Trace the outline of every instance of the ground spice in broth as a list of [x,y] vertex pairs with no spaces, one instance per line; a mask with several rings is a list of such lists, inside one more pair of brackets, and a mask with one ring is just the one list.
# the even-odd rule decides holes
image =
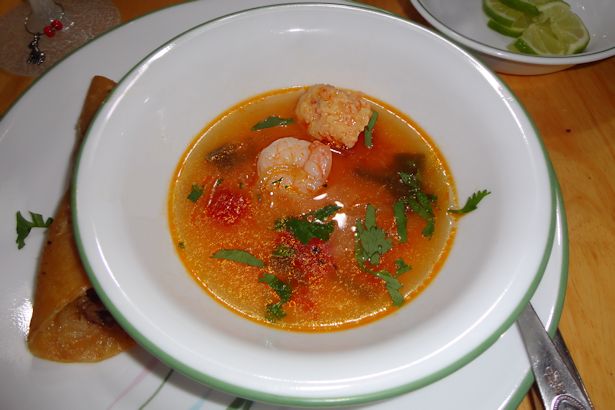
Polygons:
[[[276,187],[262,186],[257,173],[258,153],[275,140],[290,136],[303,140],[313,140],[295,117],[295,106],[305,87],[273,91],[242,102],[222,114],[202,131],[181,159],[171,186],[169,198],[169,214],[172,236],[181,259],[189,272],[212,297],[236,313],[260,323],[295,331],[333,331],[366,323],[398,310],[393,295],[397,292],[406,304],[425,288],[443,264],[455,234],[454,220],[447,215],[447,209],[456,202],[454,185],[444,159],[423,131],[408,118],[391,107],[368,96],[363,96],[378,114],[373,133],[373,147],[366,148],[362,135],[352,149],[333,149],[332,167],[326,185],[312,195],[298,195],[284,189],[284,180],[269,182]],[[405,206],[407,240],[402,242],[393,207],[398,199],[408,194],[409,186],[401,181],[399,172],[419,176],[421,188],[432,203],[435,228],[430,236],[423,235],[427,221]],[[320,221],[334,228],[327,240],[312,238],[304,243],[283,223],[290,218],[313,221],[313,212],[329,206],[341,207]],[[365,230],[369,219],[368,208],[375,212],[376,227],[370,233],[390,243],[390,249],[371,262],[361,264],[357,257],[357,223]],[[257,130],[251,128],[271,115],[286,120],[280,125]],[[227,257],[229,252],[235,254],[235,259]]]

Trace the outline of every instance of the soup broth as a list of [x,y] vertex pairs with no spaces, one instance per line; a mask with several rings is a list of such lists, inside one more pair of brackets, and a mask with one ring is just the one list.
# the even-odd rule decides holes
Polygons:
[[[354,148],[332,148],[331,169],[325,184],[311,194],[300,194],[289,189],[283,177],[264,184],[257,171],[258,154],[274,141],[291,136],[299,140],[314,141],[296,117],[295,106],[305,87],[278,90],[244,101],[225,112],[207,126],[189,147],[178,166],[169,194],[169,216],[172,235],[179,255],[190,274],[215,299],[236,313],[262,324],[298,331],[332,331],[363,324],[395,311],[417,295],[428,285],[443,263],[454,238],[454,220],[447,215],[447,209],[456,202],[454,185],[444,159],[426,135],[404,115],[376,99],[363,95],[378,116],[372,134],[373,147],[366,147],[363,132]],[[432,215],[422,215],[407,198],[430,202]],[[254,125],[271,116],[286,120],[274,126],[253,130]],[[412,181],[419,181],[421,195],[417,196]],[[305,232],[329,231],[322,238]],[[403,181],[402,174],[413,180]],[[433,233],[428,227],[433,222]]]

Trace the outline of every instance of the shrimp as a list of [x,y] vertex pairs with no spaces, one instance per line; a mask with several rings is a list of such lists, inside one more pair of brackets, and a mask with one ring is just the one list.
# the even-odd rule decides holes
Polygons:
[[292,192],[309,193],[317,190],[325,184],[331,169],[332,161],[332,154],[330,148],[326,145],[317,141],[310,142],[292,137],[286,137],[274,141],[259,153],[257,161],[257,170],[261,183],[269,189],[283,188]]
[[369,103],[356,92],[339,89],[330,85],[319,84],[310,87],[299,99],[295,112],[299,120],[307,125],[308,134],[316,139],[327,141],[333,145],[340,147],[352,148],[356,143],[360,134],[368,124],[372,112]]

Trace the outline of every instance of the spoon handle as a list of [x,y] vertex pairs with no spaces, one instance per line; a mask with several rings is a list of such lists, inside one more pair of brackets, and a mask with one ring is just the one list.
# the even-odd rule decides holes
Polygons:
[[517,323],[529,357],[531,365],[542,399],[544,408],[548,410],[563,410],[568,409],[591,410],[593,406],[560,334],[555,335],[557,344],[551,339],[530,303],[519,316]]

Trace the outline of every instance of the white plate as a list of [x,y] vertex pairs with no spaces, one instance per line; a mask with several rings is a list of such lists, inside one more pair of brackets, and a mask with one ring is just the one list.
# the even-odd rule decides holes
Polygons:
[[[28,246],[18,252],[15,245],[14,214],[17,210],[39,212],[50,216],[65,188],[68,163],[74,139],[74,128],[91,75],[101,74],[117,80],[140,59],[167,39],[199,23],[223,14],[272,2],[264,1],[235,0],[222,2],[193,2],[154,13],[117,29],[84,47],[54,68],[30,89],[3,118],[0,128],[0,209],[5,228],[0,235],[0,257],[6,267],[0,292],[3,315],[0,319],[0,374],[4,377],[0,391],[0,408],[77,408],[96,404],[103,408],[134,408],[144,404],[163,382],[167,375],[172,375],[149,404],[153,408],[176,408],[225,407],[234,399],[191,382],[166,368],[140,349],[96,365],[62,365],[33,359],[25,349],[24,338],[29,320],[33,277],[42,239],[42,232],[34,232],[28,240]],[[519,402],[529,385],[528,372],[529,366],[516,328],[511,328],[484,354],[454,374],[427,387],[389,401],[367,407],[385,408],[430,407],[494,408]],[[540,315],[553,329],[561,311],[567,264],[567,243],[561,206],[558,210],[558,230],[551,261],[533,301]]]

